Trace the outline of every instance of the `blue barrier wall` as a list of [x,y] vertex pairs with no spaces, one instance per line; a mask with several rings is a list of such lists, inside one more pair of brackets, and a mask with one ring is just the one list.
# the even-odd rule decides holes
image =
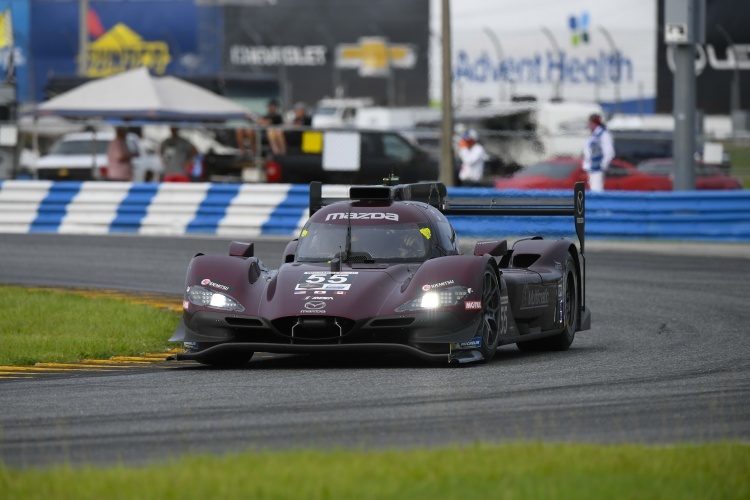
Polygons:
[[[259,235],[296,235],[307,218],[309,189],[307,185],[199,184],[145,184],[78,182],[0,181],[0,233],[49,232],[72,233],[215,234],[237,237],[251,237]],[[646,193],[624,192],[586,193],[586,237],[591,239],[685,240],[750,242],[750,191],[692,191]],[[519,237],[538,234],[550,237],[574,236],[572,217],[499,217],[451,216],[451,220],[459,236],[480,238]],[[572,191],[499,191],[488,188],[449,188],[449,197],[549,197],[572,196]],[[342,197],[347,195],[346,186],[324,186],[324,196]]]

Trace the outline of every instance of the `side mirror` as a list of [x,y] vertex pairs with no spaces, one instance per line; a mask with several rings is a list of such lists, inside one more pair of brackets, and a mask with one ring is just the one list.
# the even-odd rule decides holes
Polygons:
[[247,258],[254,256],[254,243],[247,243],[234,241],[230,243],[229,250],[229,255],[235,257]]
[[294,261],[295,256],[298,243],[298,239],[294,239],[287,244],[283,254],[283,259],[282,263],[290,263]]

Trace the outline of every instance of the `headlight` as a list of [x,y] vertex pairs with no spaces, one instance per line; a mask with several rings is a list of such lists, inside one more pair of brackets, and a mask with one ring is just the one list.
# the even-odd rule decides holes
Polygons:
[[407,302],[395,310],[399,312],[421,310],[428,310],[443,307],[454,306],[468,295],[468,288],[460,286],[454,286],[441,289],[428,291],[420,296]]
[[198,306],[207,307],[224,310],[239,311],[244,311],[244,307],[239,304],[236,300],[229,296],[222,293],[207,289],[200,286],[192,286],[187,289],[187,296],[190,302]]

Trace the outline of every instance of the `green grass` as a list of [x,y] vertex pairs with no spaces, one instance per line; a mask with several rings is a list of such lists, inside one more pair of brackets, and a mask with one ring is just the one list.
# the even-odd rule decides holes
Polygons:
[[635,445],[594,445],[520,443],[500,445],[477,445],[426,450],[386,451],[303,451],[245,453],[220,457],[196,455],[146,467],[113,466],[108,468],[60,466],[43,470],[15,470],[0,466],[0,498],[38,499],[199,498],[289,498],[320,499],[333,498],[356,499],[379,498],[433,499],[448,498],[566,499],[657,498],[741,499],[750,497],[750,445],[727,443],[662,447]]
[[171,346],[167,341],[176,327],[180,317],[180,313],[110,298],[88,298],[74,294],[6,286],[0,286],[0,338],[2,342],[0,352],[0,365],[31,365],[37,362],[73,362],[83,359],[102,359],[117,355],[132,355],[144,352],[161,351]]

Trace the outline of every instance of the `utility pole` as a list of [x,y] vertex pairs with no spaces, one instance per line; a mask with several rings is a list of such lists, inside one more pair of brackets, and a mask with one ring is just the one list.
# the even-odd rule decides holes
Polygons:
[[442,113],[440,179],[446,186],[453,186],[454,182],[453,128],[452,79],[452,68],[451,59],[452,55],[451,42],[450,0],[442,0],[442,34],[441,38],[442,56]]
[[89,0],[79,0],[79,36],[78,59],[77,74],[82,77],[87,75],[88,65],[88,47],[89,43],[88,34],[88,20]]
[[675,166],[673,190],[695,190],[696,112],[695,44],[705,42],[705,0],[665,0],[665,44],[674,46],[675,58],[674,85],[674,102],[673,111],[675,123],[673,146],[673,155]]

